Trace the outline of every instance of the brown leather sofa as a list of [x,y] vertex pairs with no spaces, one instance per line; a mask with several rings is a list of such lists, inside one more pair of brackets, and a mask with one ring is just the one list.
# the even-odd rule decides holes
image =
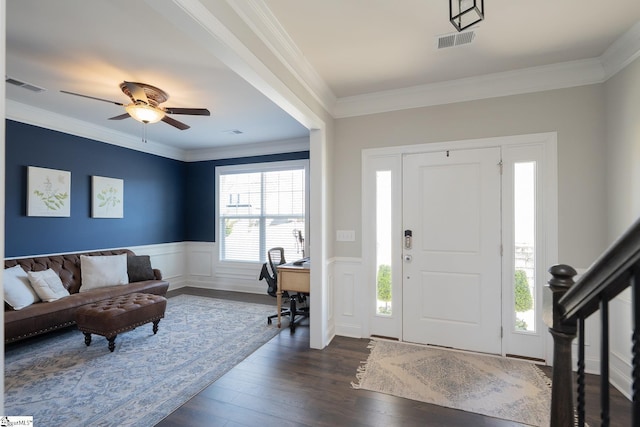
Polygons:
[[153,269],[155,279],[135,282],[124,285],[94,289],[86,292],[79,293],[81,284],[80,255],[117,255],[125,253],[129,255],[135,255],[132,251],[125,249],[113,250],[39,257],[5,260],[5,269],[20,264],[25,271],[42,271],[51,268],[58,274],[65,288],[69,291],[70,295],[52,302],[39,302],[18,310],[14,310],[5,303],[4,321],[5,325],[5,343],[8,343],[73,325],[75,324],[75,312],[81,306],[106,299],[138,292],[165,296],[170,284],[162,279],[161,272],[157,269]]

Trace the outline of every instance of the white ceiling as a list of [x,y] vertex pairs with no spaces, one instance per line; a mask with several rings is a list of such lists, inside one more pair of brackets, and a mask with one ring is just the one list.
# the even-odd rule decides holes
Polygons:
[[[486,20],[477,26],[474,43],[466,46],[437,51],[435,37],[456,31],[448,21],[448,3],[443,0],[118,0],[7,0],[6,76],[48,89],[39,95],[7,84],[8,116],[15,110],[37,108],[100,128],[141,139],[143,125],[131,119],[119,121],[106,120],[123,112],[117,105],[59,93],[65,90],[120,102],[128,102],[117,86],[123,81],[137,81],[159,86],[171,95],[166,106],[209,108],[211,117],[172,116],[192,127],[182,132],[164,123],[146,126],[149,141],[183,151],[307,137],[309,131],[259,91],[229,69],[229,61],[210,46],[221,43],[215,34],[193,30],[200,25],[198,19],[172,16],[172,6],[188,4],[190,9],[201,7],[232,28],[237,17],[228,15],[232,9],[276,52],[280,49],[287,64],[335,117],[334,106],[347,100],[356,101],[391,91],[416,91],[453,81],[491,75],[501,77],[504,72],[524,71],[536,67],[600,58],[609,47],[640,20],[640,0],[535,0],[485,0]],[[230,130],[241,130],[241,135],[230,135]]]
[[486,20],[473,27],[477,36],[471,45],[443,50],[436,50],[436,37],[456,31],[448,19],[448,0],[266,0],[267,5],[312,65],[339,98],[525,68],[596,57],[640,19],[640,0],[485,0]]
[[[48,89],[42,93],[35,93],[9,85],[5,88],[8,99],[136,136],[141,139],[144,125],[132,119],[113,121],[107,119],[125,112],[120,106],[59,93],[64,90],[125,103],[129,100],[118,88],[122,81],[144,82],[165,90],[170,97],[165,106],[207,108],[212,112],[210,117],[175,115],[171,117],[192,126],[188,130],[180,131],[164,123],[147,125],[147,140],[184,149],[194,149],[224,145],[296,138],[309,135],[307,130],[255,89],[234,73],[180,28],[171,23],[146,2],[137,0],[7,0],[6,76]],[[229,130],[241,130],[243,135],[229,135]]]

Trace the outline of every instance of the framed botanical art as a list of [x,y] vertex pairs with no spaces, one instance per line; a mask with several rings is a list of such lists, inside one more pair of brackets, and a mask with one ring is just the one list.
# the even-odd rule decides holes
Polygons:
[[123,218],[124,188],[124,181],[121,179],[96,176],[92,176],[92,218]]
[[29,166],[28,171],[27,196],[27,216],[50,217],[70,217],[70,200],[71,172],[66,171]]

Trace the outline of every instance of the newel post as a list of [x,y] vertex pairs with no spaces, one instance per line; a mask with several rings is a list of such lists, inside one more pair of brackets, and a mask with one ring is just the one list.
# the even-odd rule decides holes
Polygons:
[[548,283],[548,287],[552,293],[552,316],[546,321],[554,342],[552,385],[552,396],[550,420],[551,427],[566,427],[574,424],[573,379],[571,361],[571,345],[576,335],[576,321],[567,322],[562,320],[562,312],[559,305],[559,301],[574,283],[573,278],[577,273],[571,266],[561,264],[550,267],[549,272],[552,276]]

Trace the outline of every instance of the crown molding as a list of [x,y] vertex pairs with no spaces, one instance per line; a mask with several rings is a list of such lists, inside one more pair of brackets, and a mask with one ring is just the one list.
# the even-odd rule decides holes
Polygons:
[[247,144],[192,150],[184,150],[151,141],[142,144],[139,138],[120,132],[38,108],[29,106],[6,98],[6,118],[15,121],[110,144],[171,159],[188,162],[224,159],[305,151],[310,150],[310,143],[308,138],[303,138]]
[[65,133],[114,145],[171,159],[184,161],[186,151],[150,141],[142,143],[140,139],[127,134],[55,113],[42,109],[17,102],[9,99],[5,99],[6,107],[6,118],[16,121]]
[[606,79],[610,78],[623,69],[640,56],[640,22],[638,22],[607,48],[600,58],[604,66]]
[[327,112],[331,112],[336,101],[336,97],[327,84],[307,60],[304,55],[279,22],[264,0],[227,0],[227,2],[259,38],[292,74],[296,79],[314,98]]
[[[328,86],[308,62],[270,10],[264,0],[225,0],[300,83],[334,118],[344,118],[414,108],[431,106],[602,83],[613,76],[640,56],[640,21],[634,25],[610,46],[600,57],[505,72],[342,98],[337,99]],[[184,161],[209,160],[309,150],[309,139],[303,139],[213,148],[187,151],[150,141],[142,145],[140,139],[127,134],[6,99],[6,118],[13,120],[168,158]],[[200,23],[203,15],[209,18],[202,27],[210,31],[219,27],[197,0],[175,0],[172,4],[184,9],[190,19]],[[223,44],[237,49],[239,41],[230,34],[225,33]],[[168,15],[175,14],[175,10],[160,9]],[[254,65],[258,59],[251,56]],[[238,72],[237,67],[230,67]]]
[[183,0],[161,1],[146,0],[147,4],[173,24],[203,46],[227,67],[238,75],[268,98],[275,104],[308,129],[319,129],[325,126],[323,119],[302,99],[292,90],[290,86],[253,52],[236,34],[243,34],[247,32],[246,24],[241,18],[220,20],[228,17],[224,10],[217,17],[211,10],[231,8],[227,0],[209,0],[205,2],[198,0]]
[[399,110],[469,101],[578,86],[604,82],[604,69],[599,59],[589,59],[498,73],[406,88],[341,98],[337,102],[333,112],[335,118],[344,118]]
[[340,98],[336,98],[329,87],[313,68],[270,10],[265,0],[227,0],[227,2],[305,88],[335,118],[344,118],[405,109],[446,104],[513,95],[602,83],[640,56],[640,21],[611,45],[600,57],[486,75],[462,79]]
[[310,150],[310,140],[307,138],[296,138],[287,140],[245,144],[206,149],[190,150],[186,153],[185,161],[190,162],[227,159],[265,155],[297,152]]
[[332,112],[333,118],[344,118],[404,109],[430,106],[513,95],[580,86],[605,82],[640,56],[640,21],[614,42],[600,57],[589,59],[555,64],[438,83],[411,87],[397,90],[372,93],[350,97],[339,98]]

